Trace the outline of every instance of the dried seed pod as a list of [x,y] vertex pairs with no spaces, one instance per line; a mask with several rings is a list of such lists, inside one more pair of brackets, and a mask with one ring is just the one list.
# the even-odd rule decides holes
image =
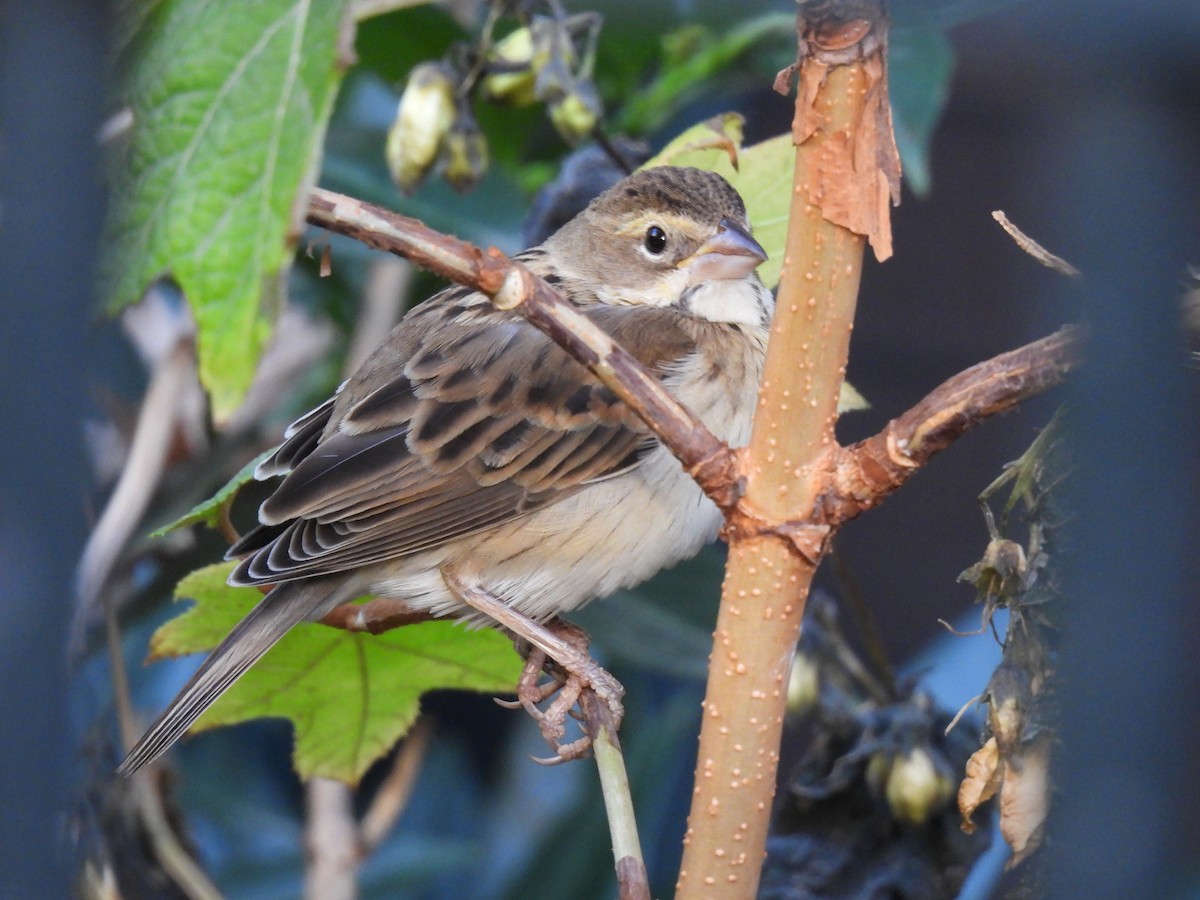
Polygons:
[[549,103],[555,103],[565,97],[575,79],[573,73],[578,62],[572,41],[563,24],[553,18],[535,16],[530,26],[531,52],[530,68],[535,78],[535,95],[538,100]]
[[425,62],[414,67],[399,103],[396,117],[388,133],[386,145],[386,159],[393,179],[406,194],[414,191],[438,159],[442,142],[454,123],[456,114],[455,94],[457,75],[452,67],[442,62]]

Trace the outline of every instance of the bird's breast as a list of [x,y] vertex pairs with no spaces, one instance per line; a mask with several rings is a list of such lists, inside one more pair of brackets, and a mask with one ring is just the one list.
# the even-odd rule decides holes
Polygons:
[[[656,446],[631,470],[590,484],[550,506],[501,527],[460,540],[432,554],[409,559],[388,571],[385,579],[375,585],[376,593],[402,597],[414,605],[441,613],[462,612],[445,588],[436,567],[445,564],[469,566],[485,587],[528,616],[541,620],[646,580],[659,571],[693,555],[715,538],[723,518],[666,447]],[[747,443],[765,349],[766,332],[739,326],[716,326],[666,380],[666,387],[719,437],[734,447]]]

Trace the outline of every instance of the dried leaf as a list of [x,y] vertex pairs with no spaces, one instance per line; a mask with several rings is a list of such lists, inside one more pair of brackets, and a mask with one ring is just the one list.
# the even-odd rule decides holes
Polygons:
[[998,746],[994,736],[971,756],[966,765],[964,779],[960,786],[957,797],[959,809],[963,817],[962,830],[969,834],[974,833],[976,826],[971,819],[976,809],[995,795],[999,789],[1003,775],[1003,765],[1000,759]]
[[1008,865],[1009,869],[1017,865],[1035,851],[1041,842],[1049,806],[1049,781],[1050,737],[1044,736],[1038,740],[1023,744],[1018,754],[1006,759],[1000,797],[1000,831],[1014,854]]

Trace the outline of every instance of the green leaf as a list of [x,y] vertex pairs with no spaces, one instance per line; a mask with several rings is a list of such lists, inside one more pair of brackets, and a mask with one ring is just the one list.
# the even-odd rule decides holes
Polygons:
[[662,71],[648,86],[632,94],[622,108],[616,130],[637,134],[653,133],[679,108],[705,89],[717,86],[716,78],[725,73],[737,59],[765,41],[787,42],[794,48],[796,31],[796,14],[773,12],[747,20],[717,34],[695,23],[687,24],[663,37]]
[[897,28],[889,40],[889,90],[896,143],[902,162],[904,178],[914,193],[920,196],[927,194],[931,186],[929,157],[932,134],[946,102],[953,66],[953,51],[944,33],[936,27]]
[[248,386],[266,337],[304,209],[297,199],[311,179],[340,73],[337,46],[343,4],[337,0],[165,0],[130,4],[120,24],[120,98],[132,114],[131,132],[114,167],[112,197],[105,235],[103,282],[109,308],[114,311],[138,299],[150,281],[165,274],[175,280],[188,298],[197,321],[201,379],[211,395],[214,415],[221,420],[236,407]]
[[255,467],[275,452],[273,448],[265,451],[247,463],[221,488],[211,497],[199,503],[183,516],[151,533],[150,537],[161,537],[177,529],[199,523],[203,523],[214,528],[218,526],[221,510],[224,505],[233,498],[239,488],[254,478]]
[[[380,635],[347,632],[314,623],[298,624],[203,715],[195,730],[267,716],[291,718],[296,728],[294,765],[301,778],[321,776],[353,783],[406,732],[418,715],[420,695],[429,690],[452,688],[510,693],[523,667],[509,640],[492,629],[469,630],[451,622],[437,621],[399,628]],[[176,597],[193,599],[196,605],[160,628],[151,641],[152,659],[203,651],[215,646],[263,596],[254,588],[232,588],[224,583],[232,564],[220,564],[194,571],[179,584]]]
[[[744,200],[754,236],[768,254],[768,259],[759,269],[760,278],[772,289],[779,283],[786,242],[792,187],[795,151],[790,132],[740,150],[742,119],[737,114],[725,113],[685,130],[644,166],[675,165],[693,166],[720,173],[736,188]],[[844,412],[869,408],[869,403],[850,384],[843,383],[837,410]],[[738,162],[736,170],[732,162],[735,156]]]

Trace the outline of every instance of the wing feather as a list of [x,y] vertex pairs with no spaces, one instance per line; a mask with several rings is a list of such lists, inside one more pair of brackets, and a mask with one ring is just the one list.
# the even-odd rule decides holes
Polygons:
[[[343,571],[415,553],[513,520],[572,494],[588,483],[634,466],[655,442],[645,427],[618,399],[543,334],[514,314],[496,311],[480,296],[453,288],[413,311],[337,395],[291,425],[279,450],[263,465],[264,472],[288,474],[260,509],[260,525],[231,548],[230,556],[246,554],[231,579],[234,583],[262,584]],[[662,378],[695,344],[686,317],[667,309],[595,306],[583,310]]]

